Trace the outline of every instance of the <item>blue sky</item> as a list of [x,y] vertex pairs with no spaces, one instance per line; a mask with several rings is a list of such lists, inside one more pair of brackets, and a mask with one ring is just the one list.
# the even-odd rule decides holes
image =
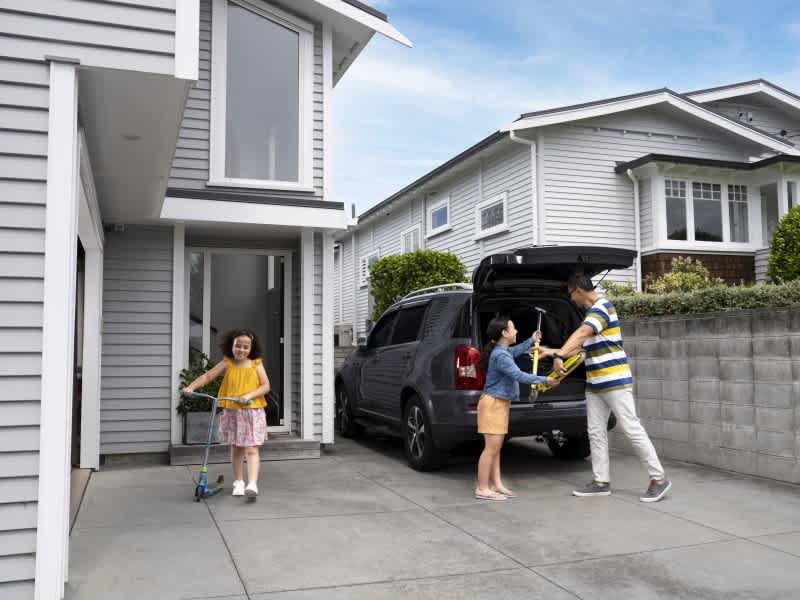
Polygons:
[[494,0],[366,0],[389,15],[390,22],[414,42],[412,50],[376,35],[338,85],[334,94],[332,199],[355,205],[359,214],[525,112],[663,87],[682,92],[762,77],[800,94],[800,1],[772,0],[751,3],[737,0],[675,0],[660,2],[647,0]]

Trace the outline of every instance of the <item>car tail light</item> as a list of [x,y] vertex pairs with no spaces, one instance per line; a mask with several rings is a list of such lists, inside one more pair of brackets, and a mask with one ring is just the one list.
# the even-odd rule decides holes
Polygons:
[[455,357],[455,377],[456,389],[463,390],[482,390],[484,383],[484,378],[482,373],[478,364],[480,357],[478,350],[470,346],[462,345],[456,348]]

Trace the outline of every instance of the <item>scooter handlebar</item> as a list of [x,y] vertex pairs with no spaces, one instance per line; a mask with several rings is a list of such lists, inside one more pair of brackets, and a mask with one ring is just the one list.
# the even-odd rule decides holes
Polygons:
[[[243,400],[239,397],[218,397],[217,400],[226,400],[231,401],[248,406],[252,403],[252,400]],[[211,395],[198,392],[192,392],[190,397],[199,398],[204,398],[214,401],[215,397]]]

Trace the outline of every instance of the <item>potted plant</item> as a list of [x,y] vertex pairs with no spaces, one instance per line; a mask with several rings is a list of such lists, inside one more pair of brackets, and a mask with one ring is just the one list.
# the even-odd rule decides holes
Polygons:
[[[187,397],[182,394],[182,390],[198,377],[213,367],[208,356],[196,350],[190,350],[190,358],[189,367],[180,372],[180,387],[178,391],[181,397],[176,409],[183,418],[183,444],[204,444],[207,438],[208,426],[211,415],[211,401],[205,398],[199,398]],[[221,376],[195,391],[215,396],[217,396],[223,377]],[[212,439],[213,442],[218,442],[218,433],[215,429]]]

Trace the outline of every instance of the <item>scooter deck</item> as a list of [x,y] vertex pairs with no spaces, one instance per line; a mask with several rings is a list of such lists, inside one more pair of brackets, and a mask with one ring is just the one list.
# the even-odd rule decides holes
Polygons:
[[[547,376],[560,382],[582,364],[585,358],[585,352],[580,352],[568,358],[564,363],[564,368],[567,373],[561,373],[553,369]],[[543,393],[550,390],[554,387],[546,383],[541,383],[539,384],[534,384],[531,386],[534,391],[538,393]]]

